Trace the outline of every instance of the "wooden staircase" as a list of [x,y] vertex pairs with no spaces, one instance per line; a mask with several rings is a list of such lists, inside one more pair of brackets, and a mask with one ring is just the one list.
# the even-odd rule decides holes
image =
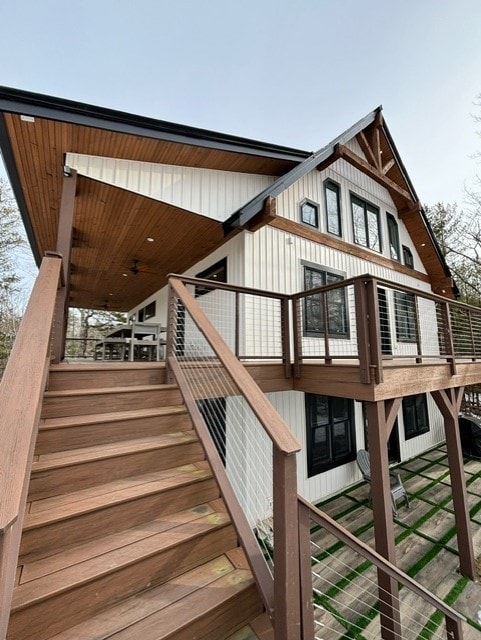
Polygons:
[[34,458],[7,640],[100,640],[110,638],[118,640],[195,640],[240,640],[273,638],[272,628],[263,611],[261,600],[211,471],[176,386],[166,384],[163,364],[116,364],[56,365],[51,368]]

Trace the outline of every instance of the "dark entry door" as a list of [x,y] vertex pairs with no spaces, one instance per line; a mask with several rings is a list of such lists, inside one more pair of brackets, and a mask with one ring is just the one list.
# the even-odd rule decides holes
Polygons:
[[388,458],[390,463],[400,462],[400,447],[399,442],[398,421],[397,417],[393,427],[387,444],[388,450]]

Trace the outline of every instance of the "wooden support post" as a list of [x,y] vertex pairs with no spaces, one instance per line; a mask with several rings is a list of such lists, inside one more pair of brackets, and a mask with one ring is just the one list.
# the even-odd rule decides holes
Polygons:
[[366,295],[365,282],[361,279],[356,279],[354,284],[355,302],[356,329],[357,333],[358,354],[360,369],[360,378],[362,383],[370,384],[370,356],[367,301]]
[[56,364],[63,358],[65,349],[65,340],[67,324],[68,303],[69,291],[70,261],[72,241],[74,208],[77,180],[77,172],[71,169],[69,175],[65,174],[63,179],[62,194],[59,215],[57,238],[56,252],[63,257],[63,287],[58,291],[57,295],[54,324],[52,332],[52,352],[53,360]]
[[[374,523],[376,551],[393,564],[396,564],[395,544],[390,486],[389,468],[386,435],[386,408],[383,402],[366,402],[368,422],[368,434],[371,474],[371,489]],[[399,604],[399,597],[397,581],[378,568],[378,579],[381,621],[381,635],[384,640],[393,640],[402,637]]]
[[274,555],[274,627],[276,640],[301,640],[300,610],[299,551],[299,534],[297,492],[296,454],[287,455],[274,446],[273,451]]
[[477,579],[470,518],[467,497],[458,418],[464,387],[449,389],[430,392],[444,419],[446,440],[455,514],[455,518],[461,573],[473,580]]

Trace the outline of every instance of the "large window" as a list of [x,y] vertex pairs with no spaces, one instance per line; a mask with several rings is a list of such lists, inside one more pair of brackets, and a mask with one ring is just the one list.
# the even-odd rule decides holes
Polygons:
[[319,225],[319,214],[318,216],[319,209],[318,205],[315,203],[306,199],[300,203],[300,212],[301,220],[303,223],[316,228],[317,229]]
[[406,440],[410,439],[419,435],[426,433],[430,430],[426,394],[418,394],[403,398],[402,404],[405,436]]
[[[349,333],[347,314],[346,292],[344,288],[338,288],[326,293],[327,321],[328,335],[332,337],[348,337]],[[304,309],[304,331],[305,335],[317,337],[324,335],[325,327],[323,295],[319,293],[305,298]],[[304,286],[305,290],[321,287],[335,283],[344,279],[341,275],[331,273],[323,270],[304,266]]]
[[379,216],[379,209],[373,205],[356,196],[351,194],[351,205],[353,225],[354,239],[355,243],[369,248],[379,252],[381,251],[381,240]]
[[396,333],[396,337],[399,342],[416,342],[417,338],[417,327],[416,306],[414,294],[396,291],[395,290],[394,294]]
[[306,411],[308,477],[312,476],[354,460],[356,455],[356,448],[353,407],[353,400],[330,396],[305,393]]
[[144,322],[149,319],[156,315],[156,302],[152,301],[147,305],[143,308],[138,311],[138,318],[139,322]]
[[392,214],[387,213],[387,222],[388,228],[389,242],[390,256],[392,260],[401,261],[400,246],[398,225],[396,220]]
[[327,231],[332,234],[339,236],[343,235],[342,234],[341,222],[340,189],[339,185],[331,180],[326,180],[324,183],[324,187],[326,211]]

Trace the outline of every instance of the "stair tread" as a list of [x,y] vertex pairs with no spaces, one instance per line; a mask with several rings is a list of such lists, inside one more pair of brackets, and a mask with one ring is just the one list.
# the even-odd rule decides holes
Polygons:
[[73,566],[90,558],[94,558],[112,550],[119,549],[134,542],[171,529],[183,523],[190,522],[214,513],[213,505],[205,503],[182,511],[162,516],[122,531],[111,534],[68,548],[63,551],[41,559],[26,563],[23,568],[20,579],[21,584],[55,572],[68,567]]
[[[222,555],[157,587],[145,591],[130,597],[78,625],[52,637],[51,640],[72,640],[72,638],[81,638],[85,640],[106,640],[128,628],[131,639],[141,637],[148,640],[148,636],[136,634],[135,625],[149,617],[165,610],[170,611],[172,606],[178,603],[185,604],[186,598],[203,589],[210,588],[215,592],[217,587],[222,587],[221,579],[227,576],[239,575],[226,557]],[[187,615],[185,610],[180,616],[174,616],[178,624]]]
[[45,391],[44,395],[44,399],[62,397],[66,397],[93,396],[107,394],[118,394],[137,393],[145,391],[166,390],[175,390],[179,387],[175,384],[149,384],[147,385],[139,385],[98,388],[86,388],[51,391]]
[[209,532],[230,525],[230,518],[225,514],[212,513],[197,519],[195,523],[189,522],[180,524],[166,531],[159,532],[145,538],[128,543],[119,548],[108,550],[101,554],[86,559],[76,564],[62,568],[52,573],[50,572],[39,577],[23,583],[16,587],[13,594],[12,611],[17,611],[83,584],[88,583],[145,559],[163,552],[189,540],[193,541]]
[[40,472],[44,470],[79,464],[86,462],[121,456],[133,453],[171,447],[177,445],[190,443],[198,441],[194,430],[189,431],[181,431],[153,436],[91,446],[50,453],[41,454],[38,459],[32,465],[32,473]]
[[95,363],[62,363],[50,365],[50,372],[63,372],[94,371],[117,370],[155,369],[165,369],[165,362],[99,362]]
[[124,502],[179,486],[189,484],[201,480],[212,477],[211,469],[202,462],[175,467],[171,469],[135,476],[131,476],[85,489],[38,500],[31,503],[29,512],[25,515],[24,528],[26,530],[79,515]]
[[188,412],[184,405],[170,405],[153,408],[137,409],[124,411],[94,414],[90,414],[42,419],[40,423],[39,430],[44,430],[85,425],[93,425],[99,423],[113,422],[123,420],[138,419],[175,414],[184,414]]

